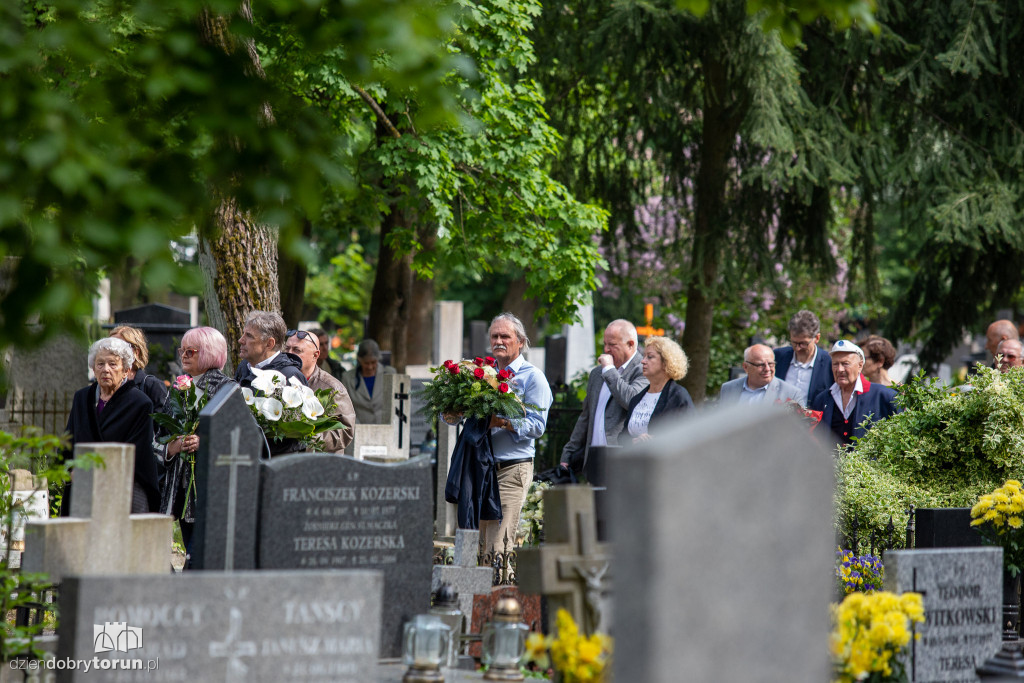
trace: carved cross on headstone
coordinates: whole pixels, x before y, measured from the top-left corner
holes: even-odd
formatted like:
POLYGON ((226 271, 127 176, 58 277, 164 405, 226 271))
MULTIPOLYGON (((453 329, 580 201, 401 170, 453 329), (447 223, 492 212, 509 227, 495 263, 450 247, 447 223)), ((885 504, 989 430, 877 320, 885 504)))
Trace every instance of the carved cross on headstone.
POLYGON ((230 432, 231 444, 231 453, 218 455, 214 466, 230 466, 227 507, 225 561, 225 571, 233 571, 235 533, 237 509, 238 483, 238 466, 253 466, 253 458, 249 455, 239 455, 239 449, 240 427, 235 426, 230 432))
POLYGON ((398 448, 403 449, 404 428, 404 424, 408 422, 408 417, 405 412, 405 401, 409 400, 410 396, 406 389, 405 381, 398 382, 398 391, 394 393, 394 398, 399 402, 395 408, 395 414, 398 419, 398 448))
POLYGON ((247 680, 248 668, 240 657, 254 657, 257 653, 257 644, 252 641, 240 641, 240 632, 244 619, 241 611, 236 607, 231 607, 229 629, 223 642, 209 642, 209 654, 211 658, 220 658, 224 657, 228 659, 226 668, 225 683, 243 683, 247 680))
POLYGON ((561 486, 544 491, 545 521, 545 543, 538 548, 524 548, 519 551, 518 570, 521 591, 544 594, 548 598, 549 612, 553 616, 560 607, 570 612, 582 631, 588 634, 598 631, 607 633, 610 628, 607 595, 610 591, 610 553, 607 545, 597 542, 593 490, 590 486, 561 486))
POLYGON ((67 575, 164 574, 170 571, 170 549, 172 538, 172 518, 166 515, 154 514, 130 514, 134 474, 134 445, 107 443, 84 443, 75 445, 75 455, 93 452, 103 457, 105 466, 76 470, 71 494, 70 517, 51 519, 29 519, 26 525, 26 546, 22 567, 25 572, 46 572, 55 584, 67 575))

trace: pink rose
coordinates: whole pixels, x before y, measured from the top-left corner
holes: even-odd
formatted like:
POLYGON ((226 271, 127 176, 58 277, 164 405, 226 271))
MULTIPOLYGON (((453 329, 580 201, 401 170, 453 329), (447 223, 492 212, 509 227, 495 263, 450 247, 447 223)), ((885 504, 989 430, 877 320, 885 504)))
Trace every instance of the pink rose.
POLYGON ((186 374, 184 374, 176 377, 174 384, 175 388, 183 391, 189 389, 192 385, 192 377, 186 374))

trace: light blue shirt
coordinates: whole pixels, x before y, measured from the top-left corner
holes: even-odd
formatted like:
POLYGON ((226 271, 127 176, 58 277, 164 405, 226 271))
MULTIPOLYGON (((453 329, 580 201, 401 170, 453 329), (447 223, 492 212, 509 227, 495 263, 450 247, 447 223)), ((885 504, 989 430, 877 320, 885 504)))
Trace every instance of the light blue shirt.
POLYGON ((741 396, 740 397, 740 403, 757 403, 762 402, 767 394, 768 385, 767 384, 758 389, 751 389, 748 384, 746 379, 744 379, 741 396))
POLYGON ((523 399, 524 403, 536 405, 536 409, 527 407, 524 419, 512 421, 513 431, 496 427, 490 432, 494 456, 499 461, 516 460, 535 457, 535 440, 544 434, 546 427, 546 419, 553 399, 548 381, 541 371, 530 363, 521 354, 507 366, 516 374, 509 382, 511 389, 523 399))

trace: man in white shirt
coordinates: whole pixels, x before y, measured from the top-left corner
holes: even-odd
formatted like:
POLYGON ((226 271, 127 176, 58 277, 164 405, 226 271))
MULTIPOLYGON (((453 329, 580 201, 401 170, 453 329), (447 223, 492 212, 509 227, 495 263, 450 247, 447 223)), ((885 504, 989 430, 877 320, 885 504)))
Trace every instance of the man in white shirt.
POLYGON ((801 391, 795 386, 775 376, 776 365, 773 350, 764 344, 756 344, 745 350, 743 364, 747 375, 723 384, 720 391, 719 404, 741 403, 746 404, 792 400, 801 403, 801 391))
POLYGON ((788 326, 790 341, 790 346, 775 349, 776 375, 785 381, 797 387, 800 392, 800 403, 806 407, 817 394, 829 388, 834 381, 830 357, 827 351, 818 345, 821 337, 819 319, 810 310, 801 310, 792 317, 788 326))
POLYGON ((598 357, 598 365, 590 373, 586 397, 579 417, 568 442, 563 449, 561 463, 578 472, 583 471, 590 448, 609 445, 618 445, 618 436, 623 428, 630 401, 649 384, 642 373, 636 327, 626 319, 612 321, 606 328, 603 335, 603 354, 598 357))

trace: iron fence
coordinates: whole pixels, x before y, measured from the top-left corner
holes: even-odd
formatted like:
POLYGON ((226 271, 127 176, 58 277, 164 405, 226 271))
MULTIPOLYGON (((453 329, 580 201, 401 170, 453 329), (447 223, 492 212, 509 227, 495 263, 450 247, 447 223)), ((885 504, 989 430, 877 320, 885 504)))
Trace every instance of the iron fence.
POLYGON ((30 426, 39 427, 45 434, 64 434, 72 404, 74 392, 67 390, 62 391, 56 390, 37 391, 33 390, 15 389, 8 394, 6 404, 7 422, 15 427, 30 426))
POLYGON ((866 553, 872 555, 879 555, 886 550, 910 549, 915 547, 915 512, 912 506, 907 509, 907 518, 906 525, 902 526, 902 519, 898 528, 892 515, 882 534, 874 530, 869 533, 865 534, 861 526, 858 515, 854 515, 853 519, 846 523, 841 522, 837 530, 836 542, 839 547, 853 551, 855 555, 861 555, 866 553))

